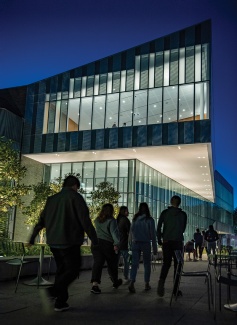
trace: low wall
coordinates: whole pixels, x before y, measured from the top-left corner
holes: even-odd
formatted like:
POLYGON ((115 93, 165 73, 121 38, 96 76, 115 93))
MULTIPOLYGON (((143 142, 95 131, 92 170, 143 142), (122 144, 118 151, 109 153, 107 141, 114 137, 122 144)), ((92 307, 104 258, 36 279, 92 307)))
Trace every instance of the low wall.
MULTIPOLYGON (((15 279, 18 273, 18 267, 5 263, 8 261, 12 259, 13 258, 1 257, 0 258, 0 281, 12 280, 15 279)), ((27 256, 24 261, 28 261, 31 263, 26 263, 22 266, 21 277, 32 276, 36 276, 38 271, 39 262, 39 257, 37 256, 27 256)), ((51 257, 46 255, 44 258, 42 270, 43 275, 44 274, 48 274, 48 272, 51 274, 55 274, 56 270, 56 266, 54 258, 51 257)), ((82 258, 82 262, 81 269, 84 270, 92 269, 93 262, 93 258, 92 255, 83 255, 82 258)))

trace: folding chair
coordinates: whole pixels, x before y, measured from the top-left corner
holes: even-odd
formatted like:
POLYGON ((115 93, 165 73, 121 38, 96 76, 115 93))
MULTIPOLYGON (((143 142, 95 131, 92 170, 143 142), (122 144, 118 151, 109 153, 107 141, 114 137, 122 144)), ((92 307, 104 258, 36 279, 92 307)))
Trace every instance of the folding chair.
POLYGON ((18 271, 16 279, 15 294, 17 291, 19 280, 21 274, 22 266, 25 264, 36 262, 38 263, 39 262, 34 260, 32 261, 23 259, 25 258, 25 248, 23 242, 16 242, 8 240, 3 240, 5 241, 1 241, 1 244, 2 250, 5 256, 8 257, 12 256, 13 258, 10 259, 6 261, 7 264, 18 267, 18 271))
POLYGON ((178 250, 174 252, 178 263, 175 277, 174 282, 174 288, 173 288, 170 302, 170 306, 172 302, 173 292, 175 292, 175 300, 177 300, 179 288, 180 284, 181 276, 186 277, 205 277, 205 281, 207 285, 208 303, 209 310, 210 310, 211 304, 212 302, 213 304, 212 285, 211 274, 208 270, 204 271, 198 271, 184 272, 183 269, 184 261, 183 257, 183 253, 179 250, 178 250))
POLYGON ((237 272, 236 274, 237 266, 237 256, 235 255, 223 255, 219 254, 221 255, 215 255, 214 257, 214 261, 212 265, 214 265, 215 273, 214 297, 214 319, 216 319, 217 303, 217 288, 218 286, 219 300, 219 309, 221 312, 221 307, 222 301, 221 303, 222 293, 222 284, 227 286, 227 304, 229 304, 231 299, 231 287, 236 287, 237 285, 237 272))

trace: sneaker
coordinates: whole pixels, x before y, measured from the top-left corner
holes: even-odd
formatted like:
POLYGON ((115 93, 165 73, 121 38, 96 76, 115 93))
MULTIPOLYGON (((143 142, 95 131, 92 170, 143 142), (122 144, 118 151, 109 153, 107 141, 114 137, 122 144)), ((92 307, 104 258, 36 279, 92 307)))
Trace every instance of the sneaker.
POLYGON ((118 279, 117 282, 116 281, 113 285, 113 288, 117 289, 123 282, 122 279, 118 279))
POLYGON ((149 282, 145 283, 145 290, 147 291, 151 290, 151 285, 150 287, 149 282))
POLYGON ((101 293, 101 289, 97 286, 93 286, 91 290, 92 293, 96 294, 100 294, 101 293))
POLYGON ((130 283, 128 287, 129 292, 131 293, 135 293, 136 291, 134 285, 134 281, 130 281, 130 283))
POLYGON ((164 285, 165 281, 162 279, 160 279, 158 283, 157 292, 157 294, 161 297, 163 297, 165 292, 164 285))
POLYGON ((70 308, 68 304, 66 303, 62 303, 56 302, 55 304, 55 308, 53 309, 57 312, 60 312, 68 310, 70 308))

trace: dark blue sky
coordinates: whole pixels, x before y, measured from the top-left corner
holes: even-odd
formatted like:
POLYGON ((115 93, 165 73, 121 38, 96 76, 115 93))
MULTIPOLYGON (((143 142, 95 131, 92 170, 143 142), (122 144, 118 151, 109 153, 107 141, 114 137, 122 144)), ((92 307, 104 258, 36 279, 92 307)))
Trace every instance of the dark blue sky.
POLYGON ((212 51, 212 101, 211 105, 213 114, 213 158, 215 167, 235 189, 235 207, 237 207, 237 145, 237 123, 236 86, 237 66, 236 62, 237 52, 237 0, 171 0, 167 1, 153 0, 85 0, 0 0, 0 89, 28 84, 65 71, 140 44, 168 34, 208 19, 212 19, 213 42, 212 51))

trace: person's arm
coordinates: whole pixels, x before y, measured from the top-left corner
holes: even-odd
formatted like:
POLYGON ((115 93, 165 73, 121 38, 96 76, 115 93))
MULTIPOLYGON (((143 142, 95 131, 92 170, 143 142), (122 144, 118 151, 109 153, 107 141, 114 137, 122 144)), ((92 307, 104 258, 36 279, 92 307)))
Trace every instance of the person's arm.
POLYGON ((155 255, 157 255, 157 243, 156 238, 155 223, 153 218, 151 218, 150 225, 150 234, 152 243, 153 253, 155 255))
POLYGON ((162 243, 162 236, 163 238, 162 234, 161 229, 164 222, 164 213, 162 212, 159 218, 158 224, 157 227, 157 235, 158 243, 161 247, 162 243))
POLYGON ((74 203, 75 203, 75 207, 79 221, 81 224, 84 230, 87 234, 91 241, 93 245, 98 245, 98 240, 96 232, 94 227, 91 221, 89 214, 89 210, 83 197, 79 194, 77 197, 77 198, 74 203))
POLYGON ((41 214, 37 223, 34 228, 31 236, 29 242, 29 244, 34 245, 35 239, 39 232, 44 228, 45 228, 45 207, 41 214))
POLYGON ((109 223, 109 227, 110 233, 112 237, 114 242, 113 245, 118 247, 119 249, 120 240, 119 231, 116 220, 113 217, 109 223))

